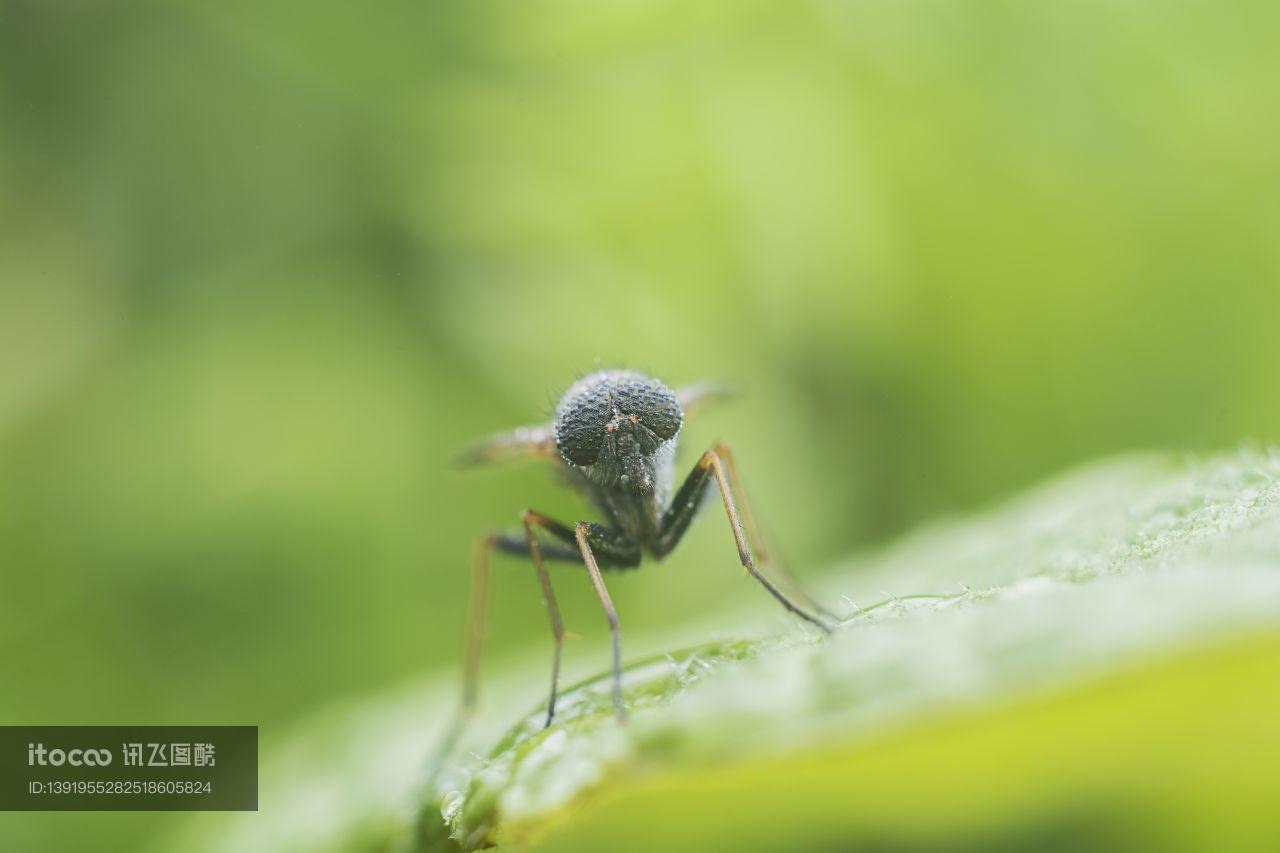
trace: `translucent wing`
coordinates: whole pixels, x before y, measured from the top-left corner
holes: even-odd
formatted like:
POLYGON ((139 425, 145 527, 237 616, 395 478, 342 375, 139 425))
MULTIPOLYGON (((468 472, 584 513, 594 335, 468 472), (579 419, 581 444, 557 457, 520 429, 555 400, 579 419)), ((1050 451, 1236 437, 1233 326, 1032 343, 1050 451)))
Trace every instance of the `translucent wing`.
POLYGON ((558 457, 552 425, 543 424, 521 427, 509 432, 495 435, 464 452, 458 459, 458 464, 464 467, 507 462, 524 457, 558 457))
POLYGON ((687 416, 699 411, 705 407, 730 398, 736 395, 736 391, 723 382, 712 380, 697 383, 677 389, 676 395, 683 412, 687 416))

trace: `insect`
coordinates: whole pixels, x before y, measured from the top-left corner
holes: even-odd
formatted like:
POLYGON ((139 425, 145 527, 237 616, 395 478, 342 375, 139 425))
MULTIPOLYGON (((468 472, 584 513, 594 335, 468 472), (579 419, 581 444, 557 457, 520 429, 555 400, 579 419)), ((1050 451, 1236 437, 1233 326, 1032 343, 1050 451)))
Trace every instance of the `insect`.
POLYGON ((520 513, 521 531, 489 534, 478 539, 475 551, 465 656, 461 721, 469 716, 477 701, 479 668, 490 579, 490 557, 494 550, 531 558, 550 620, 554 646, 546 723, 549 727, 555 715, 562 647, 565 631, 545 563, 552 561, 576 563, 585 569, 612 631, 612 701, 619 717, 625 718, 622 690, 620 625, 601 571, 637 568, 645 556, 661 561, 677 546, 712 487, 719 491, 742 565, 785 609, 828 633, 831 614, 802 592, 791 577, 777 567, 773 568, 808 609, 800 606, 758 568, 755 556, 765 553, 745 502, 731 451, 723 442, 704 452, 680 486, 673 491, 675 449, 686 415, 719 393, 715 385, 703 384, 674 391, 659 381, 633 371, 603 369, 574 383, 559 402, 553 423, 521 428, 488 440, 463 457, 466 464, 504 461, 524 456, 549 459, 600 514, 603 522, 561 523, 529 508, 520 513))

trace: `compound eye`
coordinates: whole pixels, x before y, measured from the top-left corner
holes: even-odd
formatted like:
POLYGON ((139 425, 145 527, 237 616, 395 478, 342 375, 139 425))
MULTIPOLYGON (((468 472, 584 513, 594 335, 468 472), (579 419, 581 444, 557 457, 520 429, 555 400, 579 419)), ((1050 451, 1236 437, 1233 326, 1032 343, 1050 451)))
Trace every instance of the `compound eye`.
POLYGON ((661 439, 667 440, 675 437, 682 426, 682 413, 676 394, 663 384, 655 382, 642 385, 637 384, 621 389, 618 394, 620 406, 624 411, 635 415, 641 424, 661 439))
POLYGON ((589 466, 595 464, 599 457, 604 440, 607 415, 600 406, 580 405, 569 408, 558 417, 556 427, 556 443, 561 454, 571 464, 579 466, 589 466))

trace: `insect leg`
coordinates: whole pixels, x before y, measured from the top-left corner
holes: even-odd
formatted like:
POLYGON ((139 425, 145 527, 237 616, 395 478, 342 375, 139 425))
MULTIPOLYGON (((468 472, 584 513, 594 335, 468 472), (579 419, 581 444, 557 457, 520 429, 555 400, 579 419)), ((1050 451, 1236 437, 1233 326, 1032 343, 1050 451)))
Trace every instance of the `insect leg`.
POLYGON ((543 561, 541 546, 534 532, 534 526, 536 525, 562 538, 566 536, 572 537, 572 532, 565 526, 531 510, 525 510, 521 516, 529 553, 533 560, 550 620, 554 641, 554 648, 550 690, 545 727, 550 725, 554 716, 564 636, 564 628, 545 565, 543 561))
MULTIPOLYGON (((572 528, 527 509, 522 515, 528 552, 533 559, 550 618, 555 643, 546 726, 549 726, 553 718, 557 698, 564 630, 544 562, 544 556, 561 559, 581 557, 587 565, 588 571, 598 576, 600 563, 608 567, 625 567, 635 565, 639 560, 639 553, 630 543, 598 525, 586 524, 587 531, 601 550, 599 564, 594 553, 588 558, 581 550, 583 541, 577 537, 585 522, 572 528), (534 526, 542 528, 561 542, 541 543, 533 531, 534 526), (574 552, 561 543, 576 543, 578 550, 574 552)), ((614 632, 615 675, 620 682, 616 615, 610 615, 610 624, 614 632)), ((612 614, 612 606, 605 591, 601 602, 606 604, 606 615, 612 614)), ((604 590, 602 582, 592 577, 598 595, 604 590)))
POLYGON ((674 548, 689 526, 705 491, 713 480, 718 486, 743 567, 754 578, 789 611, 820 628, 825 634, 830 632, 831 627, 796 604, 764 575, 757 568, 740 519, 724 464, 716 450, 707 450, 676 494, 660 523, 660 532, 655 549, 660 556, 674 548))
POLYGON ((723 442, 717 442, 714 449, 725 469, 736 500, 748 541, 754 551, 755 559, 781 579, 791 593, 812 610, 834 622, 838 622, 839 618, 828 609, 813 599, 803 588, 785 564, 772 560, 765 546, 763 538, 755 522, 746 493, 742 485, 735 461, 729 446, 723 442))
POLYGON ((576 539, 593 586, 605 613, 611 631, 613 659, 613 698, 616 713, 620 719, 625 720, 626 714, 622 698, 621 682, 622 678, 620 636, 620 626, 616 611, 603 581, 589 538, 599 527, 587 522, 579 522, 575 527, 576 539))
POLYGON ((429 763, 427 777, 433 784, 474 713, 478 698, 479 670, 483 645, 490 580, 490 557, 498 538, 495 534, 477 538, 473 555, 471 586, 464 651, 463 689, 461 703, 453 721, 447 729, 429 763))
POLYGON ((462 707, 464 717, 469 717, 473 712, 478 700, 479 669, 486 627, 486 619, 491 575, 490 564, 494 540, 493 536, 485 536, 477 541, 474 555, 464 657, 464 677, 462 707))
MULTIPOLYGON (((485 635, 491 572, 490 566, 492 553, 495 549, 517 555, 536 555, 535 561, 556 640, 555 656, 553 660, 552 695, 549 705, 548 724, 553 713, 563 629, 541 558, 576 561, 581 558, 578 549, 567 544, 553 542, 544 544, 528 538, 528 524, 524 535, 497 532, 476 539, 473 559, 470 598, 464 644, 464 665, 461 703, 453 721, 442 737, 429 763, 427 779, 435 780, 473 715, 478 703, 480 666, 485 635)), ((527 513, 530 525, 536 518, 544 522, 543 526, 569 543, 575 543, 573 531, 535 513, 527 513)))

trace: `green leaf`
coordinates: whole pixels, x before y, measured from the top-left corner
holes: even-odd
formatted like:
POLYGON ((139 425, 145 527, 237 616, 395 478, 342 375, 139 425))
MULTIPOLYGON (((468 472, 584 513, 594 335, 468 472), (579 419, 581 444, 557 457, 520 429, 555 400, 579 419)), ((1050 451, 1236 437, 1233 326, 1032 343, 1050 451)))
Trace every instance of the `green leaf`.
MULTIPOLYGON (((874 849, 1068 849, 1150 845, 1157 849, 1261 849, 1280 834, 1274 798, 1280 782, 1280 456, 1248 451, 1208 462, 1181 464, 1153 457, 1107 461, 1070 475, 983 517, 927 529, 884 553, 853 562, 828 576, 819 597, 844 602, 845 619, 836 634, 825 638, 796 625, 777 636, 714 641, 630 664, 626 673, 627 724, 612 714, 607 677, 594 678, 566 692, 554 725, 544 730, 537 707, 500 735, 478 732, 425 791, 421 789, 428 743, 420 707, 448 708, 447 690, 381 700, 298 737, 325 760, 315 770, 272 764, 279 791, 303 813, 308 792, 327 791, 324 831, 312 837, 271 810, 257 817, 274 823, 214 840, 240 852, 269 836, 277 849, 466 849, 489 844, 546 850, 843 849, 856 840, 874 849)), ((534 687, 523 664, 497 680, 500 707, 534 687)))

